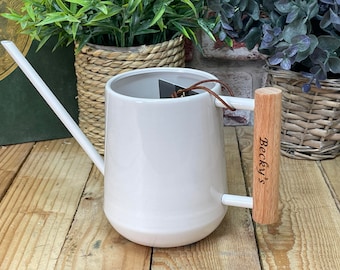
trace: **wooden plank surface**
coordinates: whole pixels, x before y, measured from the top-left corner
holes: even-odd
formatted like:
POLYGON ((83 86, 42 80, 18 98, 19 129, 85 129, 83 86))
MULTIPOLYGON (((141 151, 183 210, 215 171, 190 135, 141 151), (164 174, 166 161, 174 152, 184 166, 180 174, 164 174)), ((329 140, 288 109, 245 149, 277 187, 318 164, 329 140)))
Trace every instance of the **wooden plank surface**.
POLYGON ((328 184, 331 191, 336 204, 337 204, 338 209, 340 209, 340 155, 338 158, 334 159, 326 160, 319 162, 320 164, 320 168, 323 174, 327 184, 328 184))
POLYGON ((92 165, 89 159, 74 140, 57 140, 37 143, 28 157, 0 204, 0 241, 1 245, 0 252, 0 269, 53 269, 70 227, 92 165))
POLYGON ((56 269, 91 269, 108 269, 112 270, 131 269, 149 269, 152 249, 131 242, 122 237, 114 230, 105 217, 103 209, 103 176, 95 167, 91 174, 85 189, 71 228, 64 246, 58 259, 56 269))
MULTIPOLYGON (((235 269, 239 270, 260 269, 260 266, 251 217, 248 209, 229 207, 227 214, 222 223, 210 236, 194 244, 182 247, 166 249, 155 248, 153 252, 152 261, 152 269, 212 269, 216 270, 221 269, 235 269)), ((243 175, 241 166, 237 140, 234 128, 225 128, 225 146, 227 153, 227 169, 228 187, 231 194, 246 195, 243 175)))
MULTIPOLYGON (((229 207, 226 217, 216 231, 202 241, 183 247, 163 249, 145 247, 129 242, 118 234, 107 221, 102 209, 103 199, 103 177, 73 139, 8 146, 0 149, 0 177, 1 185, 7 182, 6 187, 0 187, 3 195, 0 204, 0 269, 178 269, 340 269, 340 236, 339 193, 340 158, 320 162, 297 160, 281 157, 280 176, 280 222, 269 226, 256 225, 254 229, 249 210, 233 207, 229 207)), ((225 144, 227 155, 228 186, 231 194, 244 195, 252 191, 252 127, 238 127, 235 134, 235 128, 225 128, 225 144)))
MULTIPOLYGON (((292 159, 281 157, 280 178, 280 222, 269 226, 256 225, 256 231, 257 237, 263 269, 340 269, 340 217, 336 202, 333 198, 317 162, 292 159)), ((252 129, 249 127, 239 127, 237 131, 240 142, 240 147, 242 154, 242 162, 249 173, 246 176, 249 187, 251 176, 251 146, 252 129)), ((334 164, 338 164, 338 159, 325 165, 325 169, 333 180, 333 184, 337 176, 332 172, 334 164)))
POLYGON ((20 167, 25 160, 27 156, 30 152, 34 144, 35 143, 26 143, 22 144, 7 146, 0 146, 0 202, 7 190, 11 184, 20 167))

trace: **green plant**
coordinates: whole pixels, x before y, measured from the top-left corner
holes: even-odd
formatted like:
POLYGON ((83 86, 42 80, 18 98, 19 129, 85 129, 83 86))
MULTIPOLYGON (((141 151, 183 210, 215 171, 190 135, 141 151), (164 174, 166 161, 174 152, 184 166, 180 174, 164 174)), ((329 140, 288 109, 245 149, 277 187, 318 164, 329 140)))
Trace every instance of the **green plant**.
POLYGON ((217 36, 231 47, 234 40, 244 42, 248 49, 253 49, 257 44, 260 52, 268 56, 269 65, 280 65, 281 69, 299 71, 310 80, 303 87, 303 91, 309 91, 312 81, 320 88, 320 81, 330 77, 335 74, 340 74, 340 0, 278 0, 274 1, 256 0, 210 0, 210 5, 216 14, 216 25, 214 31, 217 36))
POLYGON ((181 34, 197 43, 196 30, 201 28, 213 38, 208 21, 203 19, 206 7, 203 0, 89 0, 25 0, 21 12, 11 10, 1 15, 9 19, 15 21, 21 25, 22 33, 30 35, 34 39, 40 41, 39 48, 45 44, 53 35, 57 37, 56 47, 76 42, 79 44, 78 51, 88 42, 97 44, 124 47, 146 44, 153 44, 164 41, 181 34))

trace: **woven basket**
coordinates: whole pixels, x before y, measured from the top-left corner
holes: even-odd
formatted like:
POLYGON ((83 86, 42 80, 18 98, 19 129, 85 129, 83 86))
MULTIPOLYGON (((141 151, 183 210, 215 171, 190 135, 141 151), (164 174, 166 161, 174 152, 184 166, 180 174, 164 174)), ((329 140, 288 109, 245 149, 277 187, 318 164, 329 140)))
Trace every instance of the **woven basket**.
POLYGON ((81 52, 76 56, 75 63, 75 68, 77 76, 78 103, 79 105, 79 126, 90 140, 93 144, 100 154, 104 154, 105 134, 105 112, 104 95, 105 85, 108 80, 115 75, 131 70, 142 68, 157 67, 184 67, 184 41, 182 37, 177 38, 166 42, 153 45, 125 48, 111 47, 92 45, 88 45, 82 48, 81 52))
POLYGON ((321 82, 322 88, 317 88, 314 84, 308 93, 302 93, 302 86, 308 80, 298 73, 290 71, 286 71, 279 68, 271 67, 267 67, 268 75, 267 84, 282 89, 283 98, 282 103, 282 125, 281 148, 281 153, 286 156, 298 159, 321 160, 336 157, 340 152, 340 79, 328 79, 321 82))

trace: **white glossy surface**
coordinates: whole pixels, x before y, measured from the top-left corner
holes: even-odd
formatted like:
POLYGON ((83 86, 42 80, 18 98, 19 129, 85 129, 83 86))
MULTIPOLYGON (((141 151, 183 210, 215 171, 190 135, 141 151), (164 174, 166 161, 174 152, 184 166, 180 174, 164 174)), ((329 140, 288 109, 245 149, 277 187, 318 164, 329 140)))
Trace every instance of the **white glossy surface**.
MULTIPOLYGON (((155 68, 125 73, 114 77, 107 83, 106 94, 106 135, 104 210, 111 224, 125 237, 135 242, 145 245, 163 247, 184 245, 200 240, 215 230, 225 215, 226 208, 221 202, 221 197, 227 190, 221 108, 216 108, 211 94, 203 93, 189 97, 173 99, 158 99, 158 78, 186 87, 198 81, 215 77, 205 72, 189 69, 155 68)), ((208 86, 218 93, 220 89, 219 84, 212 83, 208 86)))
MULTIPOLYGON (((244 98, 235 97, 227 96, 220 96, 226 103, 232 105, 235 109, 242 110, 249 110, 253 111, 254 109, 254 99, 244 98)), ((224 104, 217 99, 215 101, 216 106, 223 108, 225 108, 224 104)))
MULTIPOLYGON (((158 80, 162 79, 186 87, 201 80, 216 79, 213 75, 197 70, 178 68, 152 68, 128 72, 114 77, 106 84, 106 134, 104 210, 109 221, 121 234, 132 241, 145 245, 163 247, 173 247, 195 242, 209 235, 221 222, 226 212, 225 204, 249 207, 252 198, 223 194, 227 192, 221 108, 211 95, 205 92, 191 97, 172 99, 159 99, 158 80)), ((1 41, 2 44, 49 105, 90 157, 102 173, 104 172, 103 160, 64 108, 14 44, 9 41, 1 41)), ((229 102, 239 108, 249 108, 253 106, 253 101, 230 98, 229 102)), ((217 93, 220 93, 220 85, 213 83, 209 83, 205 85, 217 93)))
POLYGON ((222 204, 230 206, 233 206, 245 208, 253 208, 253 198, 251 197, 235 195, 228 194, 224 194, 222 197, 222 204))

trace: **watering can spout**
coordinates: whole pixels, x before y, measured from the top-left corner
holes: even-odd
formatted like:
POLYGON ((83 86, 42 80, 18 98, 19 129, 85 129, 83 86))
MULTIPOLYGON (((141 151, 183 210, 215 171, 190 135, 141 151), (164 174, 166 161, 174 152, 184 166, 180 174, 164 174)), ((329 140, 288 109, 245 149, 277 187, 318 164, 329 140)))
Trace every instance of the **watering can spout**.
MULTIPOLYGON (((253 209, 253 218, 257 223, 266 224, 270 224, 276 222, 278 217, 279 177, 280 151, 280 135, 281 97, 282 95, 281 90, 271 87, 266 87, 255 90, 255 99, 249 99, 230 97, 220 97, 225 101, 231 104, 235 109, 250 110, 254 110, 254 117, 253 182, 253 197, 238 196, 226 194, 222 195, 221 202, 222 205, 230 205, 251 208, 253 209)), ((55 96, 22 54, 12 41, 1 41, 1 43, 48 104, 98 168, 100 172, 104 175, 104 160, 55 96)), ((214 107, 223 107, 223 104, 216 99, 214 107)), ((113 166, 107 166, 106 171, 114 170, 113 166)), ((117 76, 111 79, 120 81, 117 76)), ((173 129, 182 129, 175 125, 173 129)), ((113 145, 107 144, 107 150, 113 145)), ((201 101, 201 97, 194 100, 201 101)), ((135 106, 135 103, 131 103, 130 106, 135 106)), ((148 72, 154 72, 150 68, 148 72)), ((109 121, 107 125, 111 127, 109 121)), ((110 92, 112 95, 117 93, 110 92)), ((116 106, 107 106, 111 108, 116 106)), ((142 73, 147 71, 141 70, 142 73)))
POLYGON ((4 47, 27 77, 35 87, 51 108, 54 112, 59 118, 68 130, 88 155, 93 162, 102 174, 104 175, 104 161, 101 155, 97 151, 85 135, 81 130, 73 119, 55 96, 46 84, 37 73, 15 45, 12 41, 3 40, 5 41, 1 41, 2 46, 4 47))

